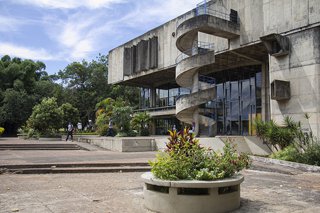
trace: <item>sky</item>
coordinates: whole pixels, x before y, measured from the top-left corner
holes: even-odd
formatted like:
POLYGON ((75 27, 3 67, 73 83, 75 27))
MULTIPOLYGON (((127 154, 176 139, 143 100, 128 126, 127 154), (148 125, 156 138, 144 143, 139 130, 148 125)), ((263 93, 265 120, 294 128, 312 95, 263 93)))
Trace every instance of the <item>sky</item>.
POLYGON ((45 63, 47 67, 46 69, 49 74, 53 74, 63 69, 72 62, 85 60, 90 61, 98 56, 99 53, 106 55, 112 49, 180 15, 194 8, 198 2, 197 0, 0 0, 0 58, 4 55, 37 61, 41 61, 45 63))

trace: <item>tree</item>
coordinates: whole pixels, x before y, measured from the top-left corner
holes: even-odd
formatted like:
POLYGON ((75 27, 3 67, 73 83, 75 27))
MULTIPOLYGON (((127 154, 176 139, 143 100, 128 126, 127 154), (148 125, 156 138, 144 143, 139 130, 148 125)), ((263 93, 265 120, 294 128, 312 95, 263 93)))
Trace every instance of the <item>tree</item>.
POLYGON ((108 85, 108 60, 107 56, 99 55, 96 60, 89 62, 84 60, 81 62, 74 62, 68 65, 64 70, 60 71, 56 77, 62 80, 63 85, 65 86, 66 97, 70 97, 67 101, 77 108, 79 109, 80 117, 83 123, 86 124, 90 118, 90 120, 95 120, 96 104, 107 98, 110 98, 114 100, 119 99, 126 100, 126 104, 137 108, 139 101, 139 89, 125 86, 116 85, 108 85))
POLYGON ((37 131, 41 134, 50 134, 57 133, 59 129, 62 125, 63 112, 62 111, 58 106, 56 100, 56 98, 45 98, 41 101, 42 102, 34 107, 31 115, 27 121, 27 126, 37 131))
POLYGON ((106 98, 111 91, 110 87, 112 86, 108 85, 107 73, 107 60, 106 56, 99 55, 98 60, 94 60, 90 62, 84 60, 81 62, 74 62, 68 65, 64 70, 60 71, 57 76, 61 79, 64 85, 66 85, 66 92, 70 98, 68 101, 79 110, 81 122, 85 124, 90 120, 94 120, 95 104, 106 98))
POLYGON ((113 108, 113 112, 111 118, 120 129, 120 133, 124 133, 125 134, 124 136, 129 133, 130 129, 130 124, 132 112, 132 107, 128 106, 124 106, 120 107, 115 107, 113 108))
POLYGON ((41 101, 45 97, 53 97, 59 90, 59 85, 55 84, 50 76, 49 77, 45 70, 46 67, 44 63, 37 61, 27 60, 29 59, 23 60, 19 58, 12 58, 6 54, 0 60, 0 125, 4 126, 6 130, 6 134, 10 135, 15 134, 18 128, 25 123, 29 116, 31 115, 33 106, 41 101))
POLYGON ((79 111, 69 103, 65 103, 60 106, 60 108, 62 112, 62 122, 64 127, 66 127, 70 121, 74 126, 77 122, 79 122, 80 117, 79 116, 79 111))
POLYGON ((145 112, 141 112, 134 114, 134 115, 131 121, 131 126, 132 124, 133 129, 138 130, 139 135, 142 136, 148 136, 149 134, 149 127, 151 120, 151 119, 150 115, 145 112))
POLYGON ((32 107, 33 107, 35 103, 34 98, 32 95, 28 95, 25 91, 17 91, 13 89, 8 89, 3 92, 3 98, 1 102, 0 109, 0 124, 4 126, 6 130, 6 131, 9 135, 16 132, 17 129, 27 120, 30 115, 32 111, 32 107))

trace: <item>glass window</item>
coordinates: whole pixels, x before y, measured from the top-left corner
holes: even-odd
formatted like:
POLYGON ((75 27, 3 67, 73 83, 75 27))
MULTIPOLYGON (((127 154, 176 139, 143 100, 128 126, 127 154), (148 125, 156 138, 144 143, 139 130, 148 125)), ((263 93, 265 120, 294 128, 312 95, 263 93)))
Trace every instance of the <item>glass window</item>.
POLYGON ((262 83, 261 66, 251 66, 249 67, 244 67, 226 71, 217 72, 211 75, 211 77, 216 79, 216 82, 220 82, 216 86, 216 98, 203 106, 204 115, 213 117, 217 123, 217 134, 232 134, 239 135, 237 134, 247 135, 251 134, 250 129, 252 129, 253 120, 257 113, 261 115, 261 85, 262 83))

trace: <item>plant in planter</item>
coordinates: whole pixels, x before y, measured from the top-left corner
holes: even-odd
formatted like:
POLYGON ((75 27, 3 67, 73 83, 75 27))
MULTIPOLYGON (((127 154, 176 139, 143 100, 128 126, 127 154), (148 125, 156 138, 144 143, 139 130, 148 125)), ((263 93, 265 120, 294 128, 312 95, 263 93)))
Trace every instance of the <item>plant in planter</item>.
POLYGON ((194 137, 194 134, 190 133, 188 129, 178 132, 169 130, 170 134, 169 142, 166 149, 163 153, 158 153, 156 160, 150 163, 152 169, 151 171, 156 178, 167 180, 212 180, 221 179, 233 176, 237 172, 248 167, 250 163, 248 155, 244 154, 237 154, 235 148, 228 143, 224 146, 223 153, 216 152, 210 149, 205 149, 199 145, 199 140, 194 137))
POLYGON ((151 173, 146 173, 142 175, 145 185, 144 189, 145 207, 152 211, 159 212, 227 212, 235 209, 240 206, 240 184, 244 178, 240 175, 236 173, 245 168, 249 167, 250 163, 249 157, 245 154, 238 154, 233 146, 228 143, 224 147, 223 152, 219 152, 201 147, 198 139, 195 138, 193 133, 189 133, 189 129, 185 129, 179 132, 170 131, 169 141, 164 152, 158 153, 156 159, 149 164, 152 166, 151 173))

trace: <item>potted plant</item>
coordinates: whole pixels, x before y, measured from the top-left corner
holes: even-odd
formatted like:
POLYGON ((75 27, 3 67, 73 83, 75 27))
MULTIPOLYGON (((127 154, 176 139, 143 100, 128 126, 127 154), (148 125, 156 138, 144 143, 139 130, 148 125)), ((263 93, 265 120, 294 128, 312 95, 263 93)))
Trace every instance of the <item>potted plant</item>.
POLYGON ((189 132, 189 129, 185 129, 179 132, 175 131, 170 131, 169 141, 164 152, 159 152, 155 160, 148 163, 152 166, 151 172, 145 173, 141 176, 145 183, 144 188, 144 193, 145 207, 151 211, 160 212, 203 212, 227 212, 236 209, 240 206, 240 184, 245 178, 237 172, 248 167, 250 163, 248 155, 244 154, 237 154, 235 148, 228 143, 224 147, 223 152, 216 152, 212 150, 201 147, 198 139, 195 138, 194 134, 189 132))

